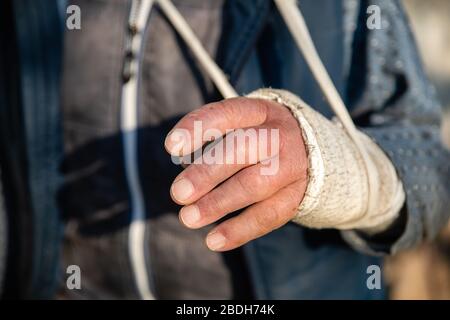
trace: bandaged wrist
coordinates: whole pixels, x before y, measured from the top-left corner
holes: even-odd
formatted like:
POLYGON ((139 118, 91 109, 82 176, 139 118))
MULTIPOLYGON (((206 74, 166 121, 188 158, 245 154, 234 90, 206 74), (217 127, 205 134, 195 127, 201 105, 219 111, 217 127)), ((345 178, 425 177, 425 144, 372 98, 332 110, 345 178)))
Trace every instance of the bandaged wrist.
POLYGON ((292 221, 311 228, 364 229, 370 232, 381 231, 394 221, 400 210, 405 198, 403 187, 393 166, 389 159, 376 143, 363 133, 359 132, 366 148, 375 166, 380 183, 377 187, 378 191, 373 193, 377 196, 376 200, 378 205, 374 208, 369 208, 368 203, 370 195, 367 172, 363 159, 357 147, 342 127, 338 121, 330 121, 309 106, 298 97, 287 91, 271 89, 262 89, 251 93, 248 97, 270 100, 286 106, 297 120, 300 126, 308 157, 308 184, 303 199, 299 205, 297 213, 292 221))

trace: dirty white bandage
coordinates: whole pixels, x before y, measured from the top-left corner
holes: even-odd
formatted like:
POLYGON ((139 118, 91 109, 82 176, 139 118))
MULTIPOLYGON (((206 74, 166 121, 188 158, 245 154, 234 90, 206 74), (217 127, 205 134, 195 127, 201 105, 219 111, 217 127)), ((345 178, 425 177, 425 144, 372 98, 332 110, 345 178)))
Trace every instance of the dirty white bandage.
POLYGON ((274 101, 287 107, 298 121, 302 134, 308 157, 308 183, 304 197, 299 206, 298 211, 293 221, 302 225, 313 228, 360 229, 365 229, 369 232, 377 232, 383 230, 397 217, 405 198, 403 187, 391 162, 379 146, 363 133, 359 132, 370 156, 375 165, 380 183, 376 200, 377 206, 372 209, 368 209, 369 189, 367 173, 362 157, 355 144, 349 137, 338 121, 330 121, 309 106, 298 97, 288 91, 269 89, 261 89, 252 93, 247 97, 264 99, 274 101))

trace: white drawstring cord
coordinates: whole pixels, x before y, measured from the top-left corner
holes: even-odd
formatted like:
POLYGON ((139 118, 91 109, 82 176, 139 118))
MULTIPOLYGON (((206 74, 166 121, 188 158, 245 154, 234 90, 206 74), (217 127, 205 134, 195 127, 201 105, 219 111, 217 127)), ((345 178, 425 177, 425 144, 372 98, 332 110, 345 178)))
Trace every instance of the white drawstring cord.
POLYGON ((143 35, 154 0, 143 0, 140 4, 133 0, 132 5, 130 19, 134 21, 135 34, 131 41, 130 48, 133 54, 133 58, 130 62, 130 70, 134 75, 122 86, 121 121, 121 129, 123 141, 125 172, 130 195, 131 219, 128 236, 128 247, 131 266, 138 291, 141 298, 147 300, 153 300, 154 298, 150 286, 146 263, 145 242, 145 205, 143 193, 139 176, 139 169, 137 155, 138 98, 138 79, 139 75, 138 73, 143 43, 143 35))
POLYGON ((184 18, 170 0, 157 0, 160 7, 173 26, 186 43, 195 56, 197 60, 208 74, 224 98, 228 98, 237 97, 238 95, 234 88, 228 81, 227 77, 210 56, 192 30, 184 18))

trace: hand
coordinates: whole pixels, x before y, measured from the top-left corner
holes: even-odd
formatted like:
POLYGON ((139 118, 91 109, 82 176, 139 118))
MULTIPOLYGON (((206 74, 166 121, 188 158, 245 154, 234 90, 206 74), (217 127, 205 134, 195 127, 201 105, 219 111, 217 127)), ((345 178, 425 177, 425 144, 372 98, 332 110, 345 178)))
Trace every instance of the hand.
MULTIPOLYGON (((223 135, 222 144, 215 145, 225 150, 225 159, 246 159, 241 161, 213 163, 206 161, 190 164, 174 181, 170 190, 173 201, 184 206, 180 212, 180 221, 188 227, 195 229, 208 225, 239 209, 246 208, 243 212, 221 223, 210 232, 206 239, 207 246, 213 251, 224 251, 233 249, 264 235, 284 225, 293 218, 305 192, 307 181, 307 157, 300 129, 297 121, 286 107, 270 101, 240 97, 209 104, 188 114, 179 121, 166 139, 165 147, 172 156, 186 156, 206 143, 209 139, 204 137, 197 139, 195 125, 201 123, 201 135, 216 131, 223 135), (259 139, 256 146, 249 143, 231 145, 230 141, 236 141, 236 131, 226 133, 228 129, 241 129, 241 133, 256 132, 259 139), (272 160, 279 163, 274 172, 264 171, 272 160), (273 139, 269 132, 278 132, 279 144, 273 139), (261 146, 265 144, 271 151, 261 153, 261 146)), ((203 152, 203 156, 213 156, 211 150, 203 152)))

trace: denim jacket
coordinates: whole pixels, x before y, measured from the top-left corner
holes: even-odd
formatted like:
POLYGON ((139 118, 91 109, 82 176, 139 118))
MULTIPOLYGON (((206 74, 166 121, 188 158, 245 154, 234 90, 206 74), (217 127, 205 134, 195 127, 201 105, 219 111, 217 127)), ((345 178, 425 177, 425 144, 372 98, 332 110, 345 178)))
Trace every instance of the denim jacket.
MULTIPOLYGON (((372 290, 367 286, 368 266, 382 266, 381 255, 392 254, 433 238, 448 219, 450 191, 450 154, 441 144, 439 124, 441 113, 433 88, 425 76, 405 15, 398 1, 338 0, 301 0, 299 4, 321 58, 357 125, 376 141, 391 159, 402 181, 407 197, 394 231, 368 238, 356 231, 313 230, 289 224, 246 245, 243 250, 257 299, 325 299, 338 298, 373 299, 385 297, 385 290, 372 290), (367 24, 369 5, 379 5, 382 21, 380 29, 370 29, 367 24)), ((30 191, 34 211, 58 215, 54 199, 58 198, 60 214, 68 221, 67 232, 78 245, 89 244, 92 249, 84 259, 92 262, 86 268, 104 268, 97 288, 101 297, 132 297, 137 297, 127 252, 130 195, 126 185, 119 126, 121 78, 127 33, 126 28, 130 2, 118 0, 72 1, 82 9, 82 30, 65 31, 64 77, 62 88, 62 108, 58 108, 51 95, 38 101, 24 101, 25 114, 39 109, 39 116, 28 118, 26 129, 30 160, 36 138, 57 147, 64 126, 65 145, 59 156, 42 153, 28 164, 30 191), (54 169, 64 156, 61 168, 66 180, 56 195, 58 177, 48 182, 44 177, 57 175, 54 169), (109 254, 94 265, 96 256, 102 256, 105 252, 109 254), (50 186, 49 192, 42 193, 41 184, 50 186), (51 209, 44 208, 40 200, 45 198, 51 209), (115 276, 117 269, 122 271, 120 277, 115 276), (53 121, 42 119, 51 116, 53 121)), ((263 87, 288 89, 327 117, 333 115, 271 0, 177 0, 175 4, 241 95, 263 87)), ((162 147, 164 136, 180 116, 208 102, 220 99, 217 91, 159 10, 155 8, 149 19, 140 77, 138 147, 140 174, 147 212, 146 237, 153 237, 152 220, 162 219, 167 210, 177 211, 168 194, 170 183, 179 171, 169 160, 162 147)), ((25 32, 37 27, 26 21, 28 12, 45 11, 32 1, 19 0, 29 7, 18 22, 19 42, 29 42, 25 32)), ((33 63, 32 54, 24 54, 21 61, 24 85, 42 86, 31 74, 42 72, 34 67, 26 74, 28 65, 33 63)), ((54 52, 37 41, 30 44, 43 52, 54 52)), ((146 248, 146 264, 152 266, 152 248, 146 248)), ((43 36, 51 34, 42 20, 40 29, 43 36)), ((40 239, 41 246, 52 239, 40 239)), ((52 65, 44 59, 46 69, 52 65)), ((40 220, 46 216, 37 214, 40 220)))

